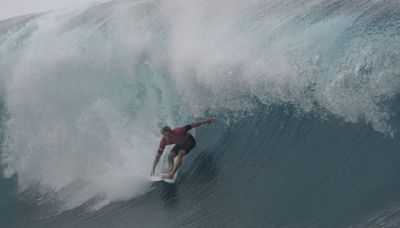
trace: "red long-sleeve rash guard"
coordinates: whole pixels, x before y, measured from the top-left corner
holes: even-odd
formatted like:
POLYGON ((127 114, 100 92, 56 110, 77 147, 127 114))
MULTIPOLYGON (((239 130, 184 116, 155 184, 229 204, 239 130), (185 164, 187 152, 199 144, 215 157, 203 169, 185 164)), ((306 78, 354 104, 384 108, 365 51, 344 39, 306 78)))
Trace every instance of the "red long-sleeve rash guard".
POLYGON ((172 135, 170 139, 168 140, 164 137, 162 137, 162 138, 159 145, 158 153, 160 153, 161 154, 163 152, 166 145, 175 144, 183 144, 187 139, 188 141, 189 135, 190 135, 188 131, 193 128, 190 126, 192 125, 187 125, 185 126, 172 129, 172 135))

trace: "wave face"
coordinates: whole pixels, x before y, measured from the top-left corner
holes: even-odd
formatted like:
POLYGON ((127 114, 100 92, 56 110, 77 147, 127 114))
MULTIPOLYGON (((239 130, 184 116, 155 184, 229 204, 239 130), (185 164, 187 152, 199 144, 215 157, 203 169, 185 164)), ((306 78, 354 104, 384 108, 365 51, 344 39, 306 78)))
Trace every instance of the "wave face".
POLYGON ((54 227, 256 227, 394 227, 399 225, 400 186, 397 178, 400 171, 399 139, 400 118, 400 4, 396 1, 258 1, 186 1, 118 1, 94 5, 80 10, 60 11, 0 21, 0 111, 1 161, 4 177, 0 183, 2 198, 14 209, 18 219, 7 226, 54 227), (219 123, 194 130, 198 145, 185 159, 176 186, 149 182, 147 177, 160 138, 159 127, 165 124, 178 126, 205 116, 216 116, 219 123))

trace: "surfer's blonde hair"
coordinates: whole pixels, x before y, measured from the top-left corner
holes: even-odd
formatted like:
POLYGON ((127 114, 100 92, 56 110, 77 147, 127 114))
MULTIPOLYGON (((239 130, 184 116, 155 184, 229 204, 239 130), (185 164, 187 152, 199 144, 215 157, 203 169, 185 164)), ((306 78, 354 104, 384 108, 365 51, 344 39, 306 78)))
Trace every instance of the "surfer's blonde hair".
POLYGON ((162 134, 167 131, 170 132, 172 131, 171 127, 170 127, 166 125, 167 126, 162 127, 160 130, 161 134, 162 134))

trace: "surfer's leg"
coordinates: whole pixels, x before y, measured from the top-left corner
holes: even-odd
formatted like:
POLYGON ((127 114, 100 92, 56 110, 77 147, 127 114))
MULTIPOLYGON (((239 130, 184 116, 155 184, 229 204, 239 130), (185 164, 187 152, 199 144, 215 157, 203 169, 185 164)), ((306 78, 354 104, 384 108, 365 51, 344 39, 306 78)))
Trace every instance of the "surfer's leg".
POLYGON ((173 150, 171 150, 168 157, 169 171, 170 172, 172 171, 174 164, 174 159, 177 155, 177 153, 173 150))
POLYGON ((185 156, 186 152, 185 150, 181 149, 180 151, 179 149, 177 160, 173 167, 172 171, 165 176, 166 179, 172 179, 174 175, 179 168, 182 162, 183 157, 185 156))

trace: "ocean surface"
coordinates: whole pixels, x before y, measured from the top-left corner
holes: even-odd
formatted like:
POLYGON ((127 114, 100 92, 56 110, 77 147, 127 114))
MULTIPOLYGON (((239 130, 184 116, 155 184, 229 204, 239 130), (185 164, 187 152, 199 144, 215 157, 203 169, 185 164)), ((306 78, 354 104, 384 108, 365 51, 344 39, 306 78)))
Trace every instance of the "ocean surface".
POLYGON ((80 9, 60 10, 8 19, 0 22, 0 227, 37 228, 214 227, 292 227, 339 228, 400 227, 400 2, 396 0, 267 0, 167 0, 125 1, 100 2, 80 9), (148 176, 161 136, 159 130, 162 125, 181 126, 210 116, 217 118, 217 123, 190 130, 197 140, 197 147, 186 156, 175 184, 149 181, 148 176))

